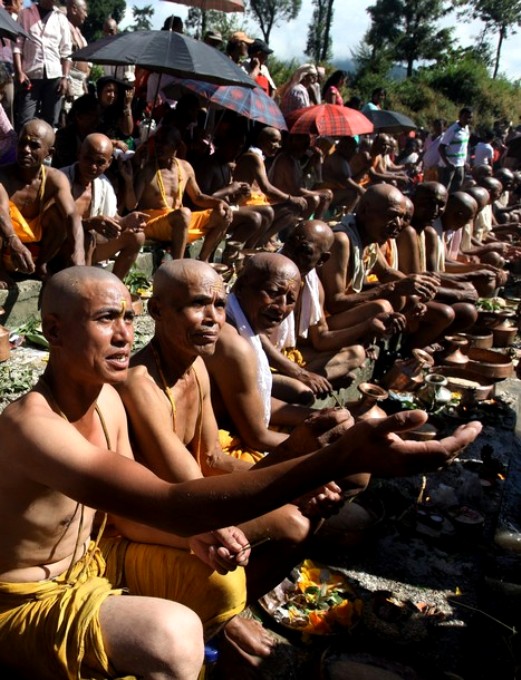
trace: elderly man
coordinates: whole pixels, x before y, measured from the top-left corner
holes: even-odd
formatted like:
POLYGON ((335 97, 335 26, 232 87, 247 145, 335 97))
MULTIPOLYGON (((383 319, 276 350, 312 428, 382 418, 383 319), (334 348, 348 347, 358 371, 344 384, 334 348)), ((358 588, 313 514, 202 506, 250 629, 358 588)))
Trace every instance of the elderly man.
MULTIPOLYGON (((133 461, 122 403, 110 383, 116 384, 125 379, 133 336, 130 296, 121 282, 105 270, 75 266, 57 274, 47 285, 42 302, 43 330, 52 348, 45 374, 33 391, 7 408, 0 417, 0 434, 3 443, 0 455, 0 511, 6 523, 0 537, 0 661, 27 675, 45 680, 61 680, 79 676, 136 675, 148 678, 196 680, 203 659, 202 626, 194 613, 182 605, 155 598, 123 596, 104 577, 105 566, 95 542, 90 542, 95 508, 185 536, 226 525, 231 516, 246 520, 257 512, 265 512, 337 476, 367 469, 379 474, 408 473, 421 468, 434 469, 449 460, 479 433, 479 424, 469 424, 444 441, 425 444, 399 441, 392 433, 425 422, 417 411, 403 419, 391 418, 373 425, 361 424, 322 451, 262 469, 211 479, 199 479, 172 486, 133 461)), ((219 548, 216 536, 202 537, 195 542, 216 545, 212 554, 223 570, 243 563, 248 551, 241 533, 236 531, 219 548)))
POLYGON ((171 254, 174 259, 182 258, 187 244, 200 238, 204 239, 199 258, 203 261, 209 261, 214 251, 233 219, 231 208, 224 200, 203 194, 197 183, 192 166, 188 162, 177 158, 177 153, 182 140, 178 129, 162 127, 152 141, 155 151, 147 160, 143 169, 139 172, 136 185, 137 208, 148 215, 145 231, 147 238, 171 243, 171 254), (185 191, 196 206, 204 209, 192 212, 182 204, 185 191))
POLYGON ((419 275, 407 278, 393 271, 391 275, 378 248, 391 239, 396 239, 403 227, 403 221, 406 211, 406 200, 399 190, 389 185, 377 185, 368 189, 361 199, 357 213, 353 215, 347 215, 335 229, 335 241, 331 250, 331 256, 325 263, 321 271, 321 278, 325 292, 325 306, 328 312, 335 313, 356 307, 365 302, 383 301, 387 300, 385 311, 392 311, 389 307, 389 302, 397 308, 402 308, 404 303, 403 298, 409 295, 417 295, 424 299, 431 299, 436 291, 432 277, 419 275), (373 271, 378 276, 379 284, 366 288, 366 276, 373 271))
MULTIPOLYGON (((34 119, 26 124, 20 131, 17 150, 17 163, 0 168, 0 183, 8 194, 0 194, 0 213, 9 214, 11 219, 0 221, 0 228, 3 245, 4 267, 25 274, 34 274, 42 279, 47 278, 49 262, 59 254, 64 258, 62 264, 81 264, 85 262, 81 221, 77 213, 67 180, 58 170, 46 166, 43 161, 53 152, 54 132, 45 121, 34 119)), ((5 271, 1 277, 6 285, 10 280, 5 271)))
MULTIPOLYGON (((89 134, 81 145, 78 163, 60 169, 68 178, 78 213, 82 219, 83 227, 88 236, 86 240, 86 264, 94 264, 112 257, 116 256, 112 272, 123 280, 129 271, 145 241, 144 228, 146 215, 138 212, 132 212, 121 218, 117 213, 117 199, 114 189, 104 173, 110 166, 113 156, 113 144, 109 138, 101 134, 89 134)), ((122 176, 129 189, 133 192, 132 186, 133 176, 131 166, 122 164, 122 176)))
POLYGON ((62 98, 66 94, 69 78, 70 61, 68 59, 72 51, 69 24, 66 15, 56 7, 54 0, 41 0, 20 11, 18 21, 29 35, 30 39, 19 37, 13 48, 13 60, 18 90, 15 103, 17 123, 17 129, 36 116, 40 117, 53 127, 57 127, 62 98))
POLYGON ((354 312, 347 311, 337 315, 326 316, 324 309, 324 293, 317 271, 329 257, 334 238, 333 232, 325 223, 315 220, 298 225, 280 251, 297 265, 303 282, 294 311, 273 330, 263 344, 271 366, 279 371, 273 375, 274 387, 273 394, 286 401, 296 402, 300 383, 306 384, 308 396, 310 391, 315 395, 322 395, 332 389, 331 381, 343 381, 351 370, 361 365, 365 358, 365 351, 360 344, 365 340, 371 342, 380 329, 385 329, 386 313, 370 317, 358 324, 353 322, 354 312))

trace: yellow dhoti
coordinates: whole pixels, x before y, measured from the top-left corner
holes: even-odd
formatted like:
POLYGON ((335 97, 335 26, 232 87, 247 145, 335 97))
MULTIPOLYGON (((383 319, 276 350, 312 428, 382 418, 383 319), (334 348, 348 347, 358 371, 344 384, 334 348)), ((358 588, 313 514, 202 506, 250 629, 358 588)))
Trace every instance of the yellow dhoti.
POLYGON ((259 206, 270 205, 270 202, 266 195, 261 192, 252 192, 249 198, 243 203, 240 205, 249 206, 259 206))
MULTIPOLYGON (((160 209, 140 210, 149 217, 145 229, 145 237, 160 241, 170 241, 172 235, 170 222, 167 216, 176 211, 172 208, 158 208, 160 209)), ((196 211, 192 212, 188 232, 188 242, 191 243, 201 238, 205 237, 209 230, 208 225, 212 213, 211 209, 200 211, 196 211)))
POLYGON ((114 590, 110 582, 104 577, 105 563, 98 549, 92 543, 87 554, 77 562, 66 580, 64 574, 52 580, 30 583, 12 583, 0 582, 0 662, 16 670, 22 670, 26 678, 30 672, 39 680, 76 680, 80 678, 97 679, 113 677, 117 674, 110 666, 104 647, 98 616, 100 608, 107 597, 121 594, 122 590, 114 590))
POLYGON ((261 460, 264 456, 264 454, 255 450, 244 446, 239 438, 231 435, 228 431, 220 429, 219 432, 219 442, 224 453, 234 458, 242 460, 253 464, 261 460))
POLYGON ((180 603, 195 611, 202 620, 205 631, 223 623, 242 611, 246 604, 246 583, 244 570, 240 568, 225 575, 218 574, 196 556, 185 550, 164 546, 130 542, 121 537, 103 538, 99 544, 107 563, 106 577, 116 586, 128 588, 131 595, 137 595, 162 598, 180 603))

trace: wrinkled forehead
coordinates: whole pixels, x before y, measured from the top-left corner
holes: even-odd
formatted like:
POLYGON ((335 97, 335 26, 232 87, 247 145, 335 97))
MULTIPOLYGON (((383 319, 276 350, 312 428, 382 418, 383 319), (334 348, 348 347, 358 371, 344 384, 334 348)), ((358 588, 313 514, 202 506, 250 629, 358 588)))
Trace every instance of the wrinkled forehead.
POLYGON ((284 267, 273 270, 269 270, 262 273, 258 280, 258 283, 265 288, 274 287, 288 290, 290 289, 297 288, 300 284, 300 276, 297 270, 289 267, 284 267))
POLYGON ((217 297, 223 298, 226 297, 226 292, 224 282, 221 276, 211 269, 206 272, 200 272, 191 276, 187 281, 187 291, 190 298, 199 295, 204 295, 212 298, 217 297))

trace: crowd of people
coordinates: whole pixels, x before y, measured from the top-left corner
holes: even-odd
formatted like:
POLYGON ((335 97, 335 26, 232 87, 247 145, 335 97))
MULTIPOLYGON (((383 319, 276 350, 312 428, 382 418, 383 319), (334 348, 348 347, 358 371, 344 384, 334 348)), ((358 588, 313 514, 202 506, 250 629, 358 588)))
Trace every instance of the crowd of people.
MULTIPOLYGON (((88 65, 69 56, 86 43, 80 31, 88 11, 86 0, 68 0, 65 13, 48 0, 24 8, 4 1, 35 41, 21 39, 11 48, 14 97, 4 88, 5 121, 12 121, 0 169, 0 284, 9 288, 28 275, 42 280, 42 330, 50 345, 49 363, 35 387, 0 415, 0 514, 5 521, 0 543, 0 662, 23 675, 45 679, 135 676, 153 679, 196 679, 203 662, 203 642, 218 634, 232 661, 254 663, 269 655, 274 641, 259 622, 238 616, 246 606, 276 586, 304 557, 332 513, 367 487, 371 477, 431 472, 448 463, 479 434, 480 424, 471 422, 440 441, 414 442, 398 436, 425 423, 426 414, 413 410, 377 421, 355 422, 346 408, 313 409, 315 400, 353 381, 354 370, 375 357, 375 345, 400 335, 403 356, 420 347, 434 354, 445 335, 471 330, 477 319, 475 300, 493 295, 507 281, 508 263, 519 258, 521 176, 515 160, 487 133, 470 153, 472 110, 464 107, 453 125, 435 120, 432 135, 374 135, 334 138, 286 133, 227 112, 211 117, 199 97, 181 90, 173 103, 163 92, 161 75, 110 65, 91 89, 88 65), (156 324, 153 339, 132 357, 133 313, 130 295, 123 282, 145 243, 159 245, 168 255, 155 273, 148 312, 156 324), (239 254, 227 286, 218 271, 239 254), (112 271, 97 265, 112 260, 112 271)), ((287 114, 320 101, 370 111, 384 107, 386 91, 379 87, 366 104, 346 96, 347 74, 305 63, 279 88, 267 69, 268 45, 239 31, 230 36, 224 49, 287 114)), ((213 49, 225 46, 220 33, 210 30, 203 39, 213 49)), ((182 21, 171 16, 163 30, 183 31, 182 21)), ((116 35, 117 23, 108 17, 104 33, 116 35)))

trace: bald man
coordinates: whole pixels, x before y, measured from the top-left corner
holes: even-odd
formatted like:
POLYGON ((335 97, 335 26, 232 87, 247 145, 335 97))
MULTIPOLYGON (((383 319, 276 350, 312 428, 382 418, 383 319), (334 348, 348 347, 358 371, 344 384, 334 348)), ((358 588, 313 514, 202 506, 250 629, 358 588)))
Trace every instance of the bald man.
POLYGON ((371 317, 357 325, 354 312, 349 311, 336 315, 326 316, 324 309, 324 292, 317 271, 329 258, 334 239, 333 231, 324 222, 314 220, 299 224, 284 245, 281 252, 296 264, 304 283, 300 290, 295 309, 281 324, 263 337, 263 345, 271 364, 279 372, 274 375, 274 395, 286 401, 298 403, 299 383, 303 383, 314 395, 323 395, 331 391, 333 383, 344 380, 350 371, 362 364, 366 355, 361 344, 365 340, 371 341, 379 327, 371 317))
POLYGON ((7 272, 14 271, 24 274, 33 274, 44 281, 49 276, 48 265, 59 254, 61 261, 52 263, 54 269, 73 264, 85 264, 83 231, 80 217, 77 212, 67 179, 58 170, 46 166, 44 162, 53 152, 54 132, 48 123, 34 118, 20 129, 16 163, 0 168, 0 184, 6 189, 7 197, 0 193, 0 214, 5 215, 0 224, 4 273, 0 272, 0 278, 7 286, 11 280, 7 272), (10 217, 10 221, 4 217, 7 213, 10 217))
MULTIPOLYGON (((257 453, 242 446, 243 459, 239 459, 224 453, 221 447, 230 437, 224 432, 219 432, 212 407, 209 377, 203 360, 213 356, 225 319, 225 289, 221 278, 209 265, 193 260, 169 262, 161 266, 154 277, 153 295, 149 303, 149 311, 155 321, 154 339, 132 358, 128 380, 118 388, 129 416, 135 451, 140 461, 165 480, 179 482, 201 477, 250 469, 255 460, 263 460, 257 453)), ((297 505, 286 505, 273 512, 245 524, 243 528, 251 545, 269 536, 271 542, 263 549, 259 549, 247 572, 249 602, 253 602, 278 584, 301 559, 304 541, 310 536, 315 523, 302 514, 297 505)), ((272 640, 257 623, 238 618, 226 626, 226 636, 247 653, 262 656, 269 654, 272 640)), ((186 549, 186 540, 174 536, 169 538, 168 545, 186 549)), ((212 596, 204 580, 200 578, 200 597, 207 599, 212 596)), ((335 492, 325 489, 327 496, 335 499, 339 488, 335 492)), ((287 435, 279 434, 276 440, 281 443, 287 440, 287 435)), ((226 368, 230 373, 235 369, 230 365, 226 368)))
MULTIPOLYGON (((227 525, 231 515, 242 520, 270 510, 336 476, 366 470, 379 474, 407 474, 421 468, 434 469, 447 462, 479 433, 479 424, 466 426, 444 441, 424 444, 400 441, 391 433, 425 422, 422 413, 407 414, 401 425, 396 417, 372 425, 362 423, 319 452, 254 471, 171 485, 132 460, 123 405, 111 385, 125 380, 133 335, 130 294, 116 277, 100 268, 72 267, 57 274, 46 286, 42 302, 42 325, 50 346, 50 358, 43 377, 32 391, 5 409, 0 418, 0 512, 5 524, 0 539, 0 661, 27 675, 45 680, 62 680, 79 675, 136 675, 148 678, 196 680, 203 658, 202 622, 187 607, 160 599, 120 595, 104 577, 105 565, 95 543, 90 542, 95 508, 185 536, 227 525)), ((196 543, 214 557, 221 571, 244 562, 249 553, 239 531, 226 538, 220 531, 215 536, 197 539, 196 543)), ((314 439, 305 436, 301 451, 332 423, 331 418, 317 429, 314 439)))
POLYGON ((284 141, 282 150, 275 157, 270 167, 268 175, 270 182, 282 192, 304 198, 307 204, 307 208, 302 216, 308 218, 313 214, 319 219, 323 217, 333 198, 333 192, 330 188, 306 189, 303 163, 304 159, 308 160, 307 155, 310 148, 310 136, 306 134, 288 134, 284 141))
POLYGON ((237 160, 233 175, 235 181, 247 183, 251 187, 252 195, 244 204, 249 205, 272 205, 274 212, 274 220, 264 238, 265 242, 284 228, 293 228, 309 206, 303 196, 295 195, 277 188, 269 179, 265 163, 267 158, 273 158, 281 148, 281 132, 273 127, 266 127, 259 132, 255 146, 251 146, 237 160))
MULTIPOLYGON (((133 211, 124 217, 117 215, 117 198, 113 188, 105 173, 112 163, 113 155, 113 145, 110 139, 102 134, 95 133, 87 136, 81 145, 78 162, 60 169, 69 181, 77 211, 81 218, 86 236, 85 240, 86 258, 87 264, 94 264, 116 256, 112 272, 123 281, 135 261, 145 241, 144 229, 146 221, 146 214, 133 211)), ((130 185, 131 191, 133 175, 130 164, 125 166, 126 172, 123 176, 125 183, 130 185)))
MULTIPOLYGON (((445 186, 437 182, 426 182, 418 185, 413 198, 414 211, 412 217, 411 224, 405 227, 397 238, 398 260, 398 267, 405 275, 425 273, 436 265, 432 260, 427 264, 426 230, 443 214, 447 203, 448 195, 445 186)), ((426 321, 438 323, 438 335, 465 331, 475 323, 477 316, 474 306, 468 302, 475 294, 469 283, 459 282, 452 283, 449 289, 438 281, 434 300, 427 303, 429 309, 426 321)))
MULTIPOLYGON (((416 274, 406 275, 389 267, 380 249, 387 241, 398 237, 404 225, 407 203, 402 193, 391 185, 381 184, 369 187, 361 199, 356 215, 346 215, 335 229, 335 239, 331 251, 331 257, 324 263, 320 273, 325 293, 325 308, 329 313, 338 314, 347 310, 357 310, 357 323, 368 320, 383 312, 388 314, 411 310, 408 314, 414 320, 418 313, 424 313, 425 309, 422 305, 435 297, 437 278, 429 274, 416 274), (367 276, 372 273, 377 277, 378 283, 367 285, 367 276)), ((388 335, 405 330, 406 318, 390 314, 385 324, 385 331, 388 335)), ((421 335, 411 342, 428 343, 425 335, 421 335)))
POLYGON ((169 241, 171 245, 171 254, 174 259, 184 258, 186 245, 200 238, 204 238, 199 257, 203 261, 209 261, 215 249, 224 236, 233 219, 231 207, 223 199, 205 195, 198 186, 192 166, 187 161, 178 159, 177 155, 181 142, 181 135, 177 129, 163 126, 150 141, 155 151, 147 158, 144 168, 137 174, 136 191, 138 209, 148 215, 145 230, 147 238, 161 242, 169 241), (182 205, 185 192, 195 206, 204 210, 192 211, 182 205))
POLYGON ((506 282, 506 274, 499 268, 489 264, 481 263, 477 264, 454 261, 447 253, 446 237, 460 232, 469 223, 475 220, 478 210, 477 202, 468 194, 459 191, 450 194, 444 213, 425 229, 425 239, 427 270, 436 272, 444 286, 453 289, 455 284, 464 283, 466 291, 465 295, 471 296, 457 299, 461 300, 474 301, 477 296, 486 297, 492 296, 498 287, 506 282))

